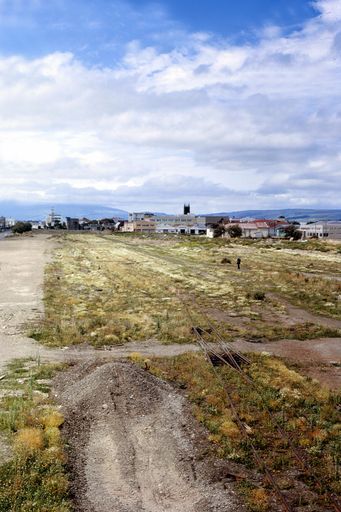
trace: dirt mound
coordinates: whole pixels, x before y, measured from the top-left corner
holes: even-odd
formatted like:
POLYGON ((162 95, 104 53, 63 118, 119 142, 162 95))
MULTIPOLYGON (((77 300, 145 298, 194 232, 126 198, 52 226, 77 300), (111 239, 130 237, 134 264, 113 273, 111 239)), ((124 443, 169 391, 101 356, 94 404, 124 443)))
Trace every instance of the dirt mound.
POLYGON ((226 489, 218 476, 220 464, 204 458, 203 432, 187 411, 186 400, 167 384, 129 363, 116 362, 104 364, 87 363, 76 366, 58 377, 55 383, 55 393, 63 405, 66 418, 64 433, 68 442, 72 482, 72 491, 77 511, 86 512, 224 512, 245 510, 239 504, 232 487, 226 489))

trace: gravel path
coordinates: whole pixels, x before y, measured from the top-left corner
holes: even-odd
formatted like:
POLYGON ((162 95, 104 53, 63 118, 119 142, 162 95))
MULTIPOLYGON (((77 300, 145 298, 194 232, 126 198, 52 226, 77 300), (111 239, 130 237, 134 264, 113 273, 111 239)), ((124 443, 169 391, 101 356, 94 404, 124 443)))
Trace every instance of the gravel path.
POLYGON ((45 357, 49 357, 49 351, 22 334, 24 324, 42 314, 43 309, 42 302, 42 290, 44 266, 48 260, 52 243, 48 235, 42 235, 38 237, 7 238, 0 241, 0 284, 1 288, 0 301, 0 372, 11 359, 19 357, 35 357, 39 354, 45 357))
POLYGON ((58 376, 54 384, 57 399, 62 403, 66 420, 63 430, 69 447, 69 460, 72 477, 72 491, 77 512, 238 512, 245 509, 239 504, 232 485, 224 487, 218 462, 203 457, 203 431, 188 412, 185 399, 167 384, 129 363, 116 362, 97 366, 92 363, 81 364, 58 376))

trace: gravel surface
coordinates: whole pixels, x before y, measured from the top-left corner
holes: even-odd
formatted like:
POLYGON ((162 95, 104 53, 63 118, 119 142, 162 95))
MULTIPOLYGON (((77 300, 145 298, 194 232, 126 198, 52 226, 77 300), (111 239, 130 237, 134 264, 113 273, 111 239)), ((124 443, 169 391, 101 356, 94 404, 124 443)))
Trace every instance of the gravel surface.
POLYGON ((49 357, 49 351, 22 334, 24 324, 42 314, 43 310, 42 299, 42 287, 45 264, 48 260, 52 243, 49 235, 42 235, 38 237, 11 237, 0 241, 0 283, 1 287, 0 302, 0 373, 11 359, 19 357, 35 357, 39 354, 49 357))
POLYGON ((65 416, 64 434, 69 446, 69 456, 72 479, 72 490, 77 512, 229 512, 237 512, 245 510, 239 503, 231 484, 224 485, 218 461, 205 457, 206 443, 203 431, 189 413, 186 400, 169 385, 130 363, 120 362, 102 364, 91 362, 79 364, 57 377, 54 384, 56 398, 62 403, 65 416))

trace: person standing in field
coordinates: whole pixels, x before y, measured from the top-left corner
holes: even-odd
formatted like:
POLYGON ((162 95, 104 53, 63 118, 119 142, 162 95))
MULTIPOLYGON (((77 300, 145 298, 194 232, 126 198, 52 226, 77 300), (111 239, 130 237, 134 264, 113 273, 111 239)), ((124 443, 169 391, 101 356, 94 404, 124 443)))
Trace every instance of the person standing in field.
POLYGON ((237 259, 237 267, 239 271, 240 269, 241 259, 239 256, 237 259))

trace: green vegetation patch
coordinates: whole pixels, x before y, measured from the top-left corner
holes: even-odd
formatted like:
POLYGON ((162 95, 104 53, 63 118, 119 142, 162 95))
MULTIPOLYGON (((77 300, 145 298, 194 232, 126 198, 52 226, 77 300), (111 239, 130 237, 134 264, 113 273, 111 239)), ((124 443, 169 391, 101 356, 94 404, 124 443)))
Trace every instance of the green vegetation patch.
MULTIPOLYGON (((243 370, 244 375, 252 378, 255 384, 253 387, 229 366, 217 367, 217 375, 213 371, 212 367, 201 354, 186 354, 177 357, 161 359, 153 359, 149 365, 153 374, 172 382, 184 390, 192 403, 195 416, 208 430, 210 440, 218 456, 244 465, 251 469, 261 469, 254 463, 251 444, 256 448, 262 460, 273 473, 279 482, 286 482, 286 488, 294 489, 297 478, 314 492, 306 498, 311 505, 318 506, 330 505, 330 494, 340 494, 341 430, 340 395, 321 388, 318 383, 301 375, 277 358, 263 355, 250 355, 251 365, 243 370), (248 434, 246 439, 241 433, 225 390, 224 384, 248 434), (302 469, 287 439, 306 458, 308 468, 302 469), (279 432, 278 426, 286 432, 286 436, 282 437, 279 432)), ((248 490, 247 494, 251 510, 257 510, 253 498, 261 498, 262 492, 255 492, 255 487, 244 482, 243 493, 248 490)), ((264 503, 268 503, 264 496, 264 503)))
POLYGON ((65 467, 66 461, 60 431, 60 427, 64 420, 62 415, 51 399, 48 394, 50 387, 49 382, 58 370, 62 369, 62 365, 42 364, 38 361, 30 360, 15 360, 9 366, 5 378, 0 381, 0 440, 6 447, 7 456, 5 461, 0 464, 0 510, 15 512, 71 512, 72 509, 68 494, 68 481, 65 467))

